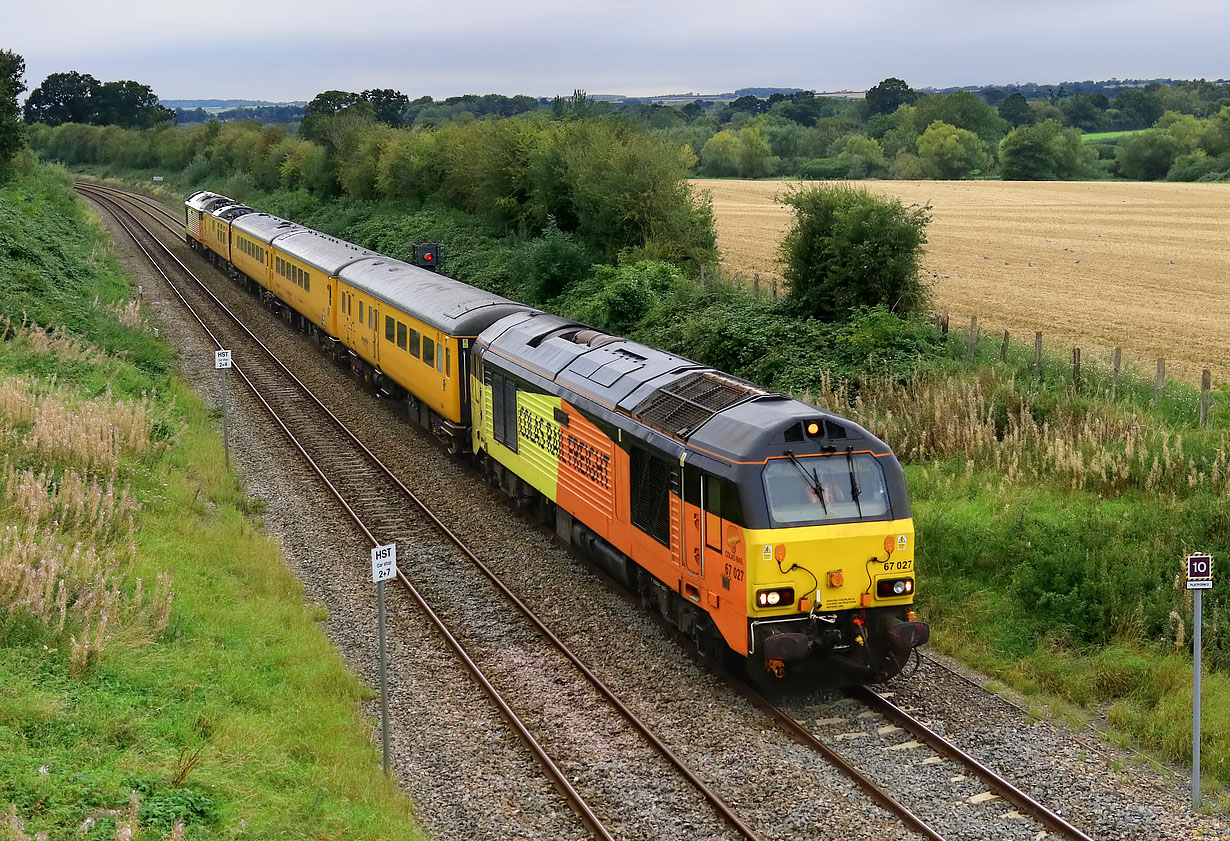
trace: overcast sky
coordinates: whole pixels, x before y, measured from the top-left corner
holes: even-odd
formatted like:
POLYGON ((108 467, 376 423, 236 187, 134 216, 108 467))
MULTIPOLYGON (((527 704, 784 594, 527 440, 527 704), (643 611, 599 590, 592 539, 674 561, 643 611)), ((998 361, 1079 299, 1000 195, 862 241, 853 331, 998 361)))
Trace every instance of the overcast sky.
POLYGON ((549 96, 580 88, 594 94, 712 93, 764 86, 862 90, 891 75, 918 87, 1117 78, 1229 78, 1230 3, 1187 0, 1017 0, 1011 3, 964 0, 867 0, 841 3, 707 0, 571 0, 415 2, 384 0, 215 0, 208 2, 22 0, 6 9, 0 45, 26 57, 28 87, 35 88, 49 73, 77 70, 104 80, 132 79, 150 85, 162 99, 306 100, 325 89, 395 88, 413 97, 487 92, 549 96))

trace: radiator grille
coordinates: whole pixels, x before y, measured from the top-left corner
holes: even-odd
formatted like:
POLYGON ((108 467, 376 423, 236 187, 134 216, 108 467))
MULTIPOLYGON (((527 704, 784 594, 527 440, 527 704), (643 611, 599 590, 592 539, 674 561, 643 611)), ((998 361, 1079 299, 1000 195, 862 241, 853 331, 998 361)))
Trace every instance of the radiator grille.
POLYGON ((768 393, 747 383, 710 371, 703 371, 687 375, 655 391, 633 410, 632 415, 650 425, 684 439, 701 424, 717 413, 748 398, 768 393))
POLYGON ((632 446, 629 453, 631 494, 630 505, 631 523, 668 548, 670 544, 670 531, 669 494, 672 481, 671 466, 669 462, 650 453, 638 446, 632 446))

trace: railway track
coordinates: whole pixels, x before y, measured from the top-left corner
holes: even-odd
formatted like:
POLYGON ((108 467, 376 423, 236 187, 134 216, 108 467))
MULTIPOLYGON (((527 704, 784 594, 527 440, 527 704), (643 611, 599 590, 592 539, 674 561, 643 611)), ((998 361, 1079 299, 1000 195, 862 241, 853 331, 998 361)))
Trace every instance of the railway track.
MULTIPOLYGON (((249 330, 175 255, 108 190, 82 185, 78 189, 108 207, 218 348, 230 347, 236 360, 234 371, 300 454, 314 474, 373 546, 394 542, 410 547, 423 540, 423 517, 469 561, 563 661, 556 670, 561 674, 570 667, 631 727, 640 734, 665 765, 694 788, 720 820, 739 837, 755 841, 761 837, 598 678, 501 580, 481 559, 434 514, 429 506, 394 474, 346 425, 249 330), (177 284, 161 264, 169 259, 193 284, 177 284), (207 323, 203 310, 212 305, 227 315, 222 322, 207 323), (138 230, 165 249, 159 261, 137 234, 138 230), (419 512, 414 518, 406 517, 407 501, 419 512)), ((550 780, 594 837, 611 841, 616 837, 598 811, 573 784, 563 769, 513 708, 499 682, 468 649, 488 643, 450 627, 438 606, 432 607, 421 581, 418 586, 399 570, 398 582, 444 639, 537 760, 550 780)), ((147 209, 148 213, 169 216, 159 209, 147 209)), ((160 223, 173 233, 181 233, 160 219, 160 223)), ((523 628, 516 635, 523 640, 528 634, 523 628)))
MULTIPOLYGON (((324 454, 313 468, 357 523, 364 516, 363 522, 372 526, 362 526, 371 540, 386 539, 383 535, 396 535, 400 529, 404 531, 404 512, 383 510, 380 506, 392 498, 412 501, 434 525, 467 555, 469 561, 477 566, 494 586, 502 589, 504 595, 523 615, 532 616, 532 612, 498 581, 498 577, 482 564, 476 555, 464 547, 462 543, 408 488, 352 435, 352 446, 362 449, 369 471, 357 477, 352 468, 347 468, 348 456, 333 458, 324 454), (383 489, 372 493, 373 481, 377 483, 383 489), (340 477, 333 484, 330 476, 340 477), (348 499, 356 501, 352 504, 347 503, 348 499)), ((849 777, 876 802, 895 815, 914 832, 934 841, 943 841, 943 837, 886 790, 890 786, 882 786, 873 781, 872 776, 859 770, 855 765, 825 743, 793 716, 749 690, 746 694, 781 728, 795 740, 824 756, 826 761, 832 764, 849 777)), ((1089 841, 1089 837, 1021 792, 1000 777, 987 777, 987 784, 996 797, 1004 797, 1015 805, 1020 813, 1036 816, 1040 823, 1063 837, 1089 841)), ((94 186, 82 186, 82 190, 96 197, 104 196, 109 197, 101 200, 113 202, 127 201, 138 205, 141 211, 152 216, 178 239, 183 238, 180 219, 152 200, 94 186)), ((712 806, 724 817, 729 826, 738 829, 747 839, 756 837, 732 811, 726 813, 719 804, 722 798, 700 787, 703 783, 698 787, 712 806)), ((958 762, 963 755, 955 746, 943 742, 937 734, 932 734, 928 739, 939 740, 924 742, 939 754, 958 762)), ((319 400, 313 399, 318 405, 312 412, 328 414, 329 420, 316 426, 345 427, 319 400)), ((573 667, 590 679, 591 684, 602 685, 574 655, 571 659, 573 667)), ((657 737, 637 728, 647 740, 662 752, 669 753, 657 737)), ((280 387, 282 391, 310 393, 306 386, 296 380, 293 385, 280 387)), ((597 837, 606 837, 578 807, 574 807, 597 837)), ((536 632, 548 639, 555 639, 543 623, 538 622, 536 632)), ((680 770, 681 763, 674 765, 676 771, 692 782, 696 774, 680 770)), ((305 457, 312 459, 307 447, 296 444, 305 457)), ((880 702, 867 698, 866 703, 891 703, 876 695, 880 702)), ((891 711, 879 708, 878 714, 887 716, 894 715, 891 711)), ((260 344, 259 350, 273 359, 273 354, 260 344)), ((607 701, 619 705, 613 694, 607 701)), ((286 426, 282 426, 289 436, 295 434, 286 426)), ((266 408, 273 414, 274 409, 266 403, 266 408)), ((403 586, 409 586, 409 581, 403 581, 403 586)), ((431 611, 424 604, 425 613, 431 611)), ((981 769, 990 775, 989 769, 981 769)), ((416 601, 423 596, 415 596, 416 601)), ((181 262, 180 267, 187 271, 181 262)), ((251 340, 258 342, 253 335, 251 340)))

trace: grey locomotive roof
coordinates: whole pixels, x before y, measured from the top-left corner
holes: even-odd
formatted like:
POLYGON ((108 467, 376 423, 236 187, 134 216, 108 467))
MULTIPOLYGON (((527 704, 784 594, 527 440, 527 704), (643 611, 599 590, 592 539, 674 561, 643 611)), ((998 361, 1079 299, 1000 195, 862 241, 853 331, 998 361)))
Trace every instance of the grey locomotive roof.
POLYGON ((387 257, 377 256, 350 263, 340 271, 339 279, 453 336, 476 336, 495 321, 515 313, 535 310, 527 306, 413 265, 387 257))
POLYGON ((498 355, 497 365, 546 386, 549 381, 587 400, 600 415, 615 410, 636 419, 658 433, 647 430, 640 436, 668 450, 667 437, 735 462, 750 458, 758 460, 771 446, 786 444, 787 429, 797 426, 798 440, 803 438, 802 422, 824 419, 826 442, 887 453, 887 446, 853 422, 794 399, 762 390, 753 384, 679 356, 629 340, 603 333, 566 319, 542 312, 528 312, 507 317, 480 335, 479 346, 498 355))
POLYGON ((617 407, 630 413, 642 400, 665 384, 699 370, 712 370, 691 360, 629 340, 595 331, 582 324, 545 313, 528 313, 493 326, 479 341, 506 357, 525 363, 532 369, 553 379, 562 386, 589 397, 610 408, 617 407))
POLYGON ((185 204, 190 207, 197 210, 203 209, 206 204, 216 199, 225 198, 219 194, 206 190, 202 190, 194 193, 186 199, 185 204))
POLYGON ((356 261, 381 255, 347 242, 310 229, 300 228, 278 236, 274 244, 276 248, 320 270, 329 276, 337 276, 345 266, 356 261))
POLYGON ((270 242, 277 236, 293 232, 309 230, 300 225, 267 213, 250 213, 236 220, 233 224, 234 228, 266 244, 270 242))

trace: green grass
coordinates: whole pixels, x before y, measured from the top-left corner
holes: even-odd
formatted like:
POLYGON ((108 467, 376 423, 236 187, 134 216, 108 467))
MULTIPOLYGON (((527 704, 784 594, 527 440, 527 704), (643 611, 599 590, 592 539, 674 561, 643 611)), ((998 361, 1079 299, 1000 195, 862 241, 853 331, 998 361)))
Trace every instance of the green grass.
MULTIPOLYGON (((144 331, 108 322, 92 304, 80 305, 75 295, 107 294, 112 302, 129 293, 118 268, 59 175, 43 171, 0 189, 0 240, 21 245, 4 256, 6 272, 26 266, 29 282, 23 290, 5 289, 4 306, 41 307, 45 322, 63 301, 66 325, 110 352, 84 357, 45 351, 19 330, 0 345, 0 378, 35 372, 65 391, 92 397, 110 388, 116 400, 153 391, 162 443, 143 455, 125 458, 118 476, 141 501, 133 555, 115 554, 129 596, 137 576, 149 583, 161 572, 171 572, 175 599, 169 623, 160 633, 115 625, 115 636, 92 667, 72 677, 70 636, 83 633, 71 625, 62 632, 0 601, 0 814, 14 807, 30 836, 45 830, 53 837, 115 838, 115 818, 103 817, 87 834, 76 833, 91 812, 125 808, 135 790, 139 804, 138 839, 167 838, 176 821, 186 824, 188 838, 419 839, 407 801, 381 772, 379 755, 371 743, 372 723, 358 708, 372 693, 349 673, 321 628, 322 609, 305 604, 302 589, 252 513, 255 507, 223 466, 217 419, 170 369, 171 351, 144 331), (38 302, 40 283, 63 284, 55 304, 38 302), (194 754, 200 760, 176 786, 174 780, 194 754), (46 226, 35 235, 24 229, 26 221, 46 226)), ((36 462, 17 435, 1 434, 0 449, 18 465, 36 462)), ((0 502, 0 524, 21 522, 21 516, 0 502)))
POLYGON ((1084 133, 1082 139, 1087 142, 1117 139, 1126 136, 1131 136, 1145 130, 1141 129, 1139 130, 1129 130, 1102 132, 1084 133))

